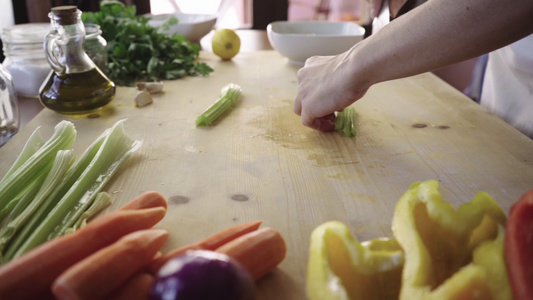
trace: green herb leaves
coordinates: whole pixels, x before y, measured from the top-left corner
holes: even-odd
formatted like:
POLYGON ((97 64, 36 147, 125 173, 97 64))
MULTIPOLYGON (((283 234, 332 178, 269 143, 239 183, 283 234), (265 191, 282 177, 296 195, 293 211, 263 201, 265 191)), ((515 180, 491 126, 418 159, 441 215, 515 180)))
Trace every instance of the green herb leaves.
POLYGON ((107 75, 118 85, 132 86, 136 80, 150 81, 178 79, 187 76, 207 75, 214 70, 206 64, 198 61, 200 46, 185 40, 185 36, 175 35, 170 37, 164 32, 170 26, 179 22, 173 17, 158 29, 147 25, 148 18, 136 15, 135 6, 125 6, 119 1, 102 1, 99 12, 84 12, 81 19, 86 23, 92 23, 100 25, 104 39, 108 42, 108 52, 107 75))

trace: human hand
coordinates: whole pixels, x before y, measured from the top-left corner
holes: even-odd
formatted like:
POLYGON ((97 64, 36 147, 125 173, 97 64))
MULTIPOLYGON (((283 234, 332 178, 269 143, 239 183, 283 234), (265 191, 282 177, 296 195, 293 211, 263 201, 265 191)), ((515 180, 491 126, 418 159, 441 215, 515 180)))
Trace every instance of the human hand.
POLYGON ((335 124, 335 111, 339 111, 345 108, 363 96, 368 88, 358 84, 358 77, 356 77, 351 64, 351 50, 340 55, 334 56, 317 56, 309 58, 303 68, 298 71, 298 90, 293 109, 296 114, 300 115, 302 124, 320 131, 329 131, 334 130, 335 124))
MULTIPOLYGON (((394 18, 397 16, 400 10, 407 1, 408 0, 389 0, 389 8, 391 17, 394 18)), ((368 0, 370 7, 370 12, 371 18, 376 18, 381 8, 382 4, 384 0, 368 0)))

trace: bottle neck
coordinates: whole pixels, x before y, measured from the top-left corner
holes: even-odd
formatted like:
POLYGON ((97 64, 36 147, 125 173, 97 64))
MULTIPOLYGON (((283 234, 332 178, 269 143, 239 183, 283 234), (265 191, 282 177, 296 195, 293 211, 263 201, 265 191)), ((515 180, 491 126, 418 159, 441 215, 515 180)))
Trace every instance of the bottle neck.
POLYGON ((78 73, 88 71, 95 67, 95 65, 86 53, 83 46, 85 38, 85 28, 79 16, 82 14, 78 14, 76 21, 71 24, 62 24, 61 20, 51 18, 52 30, 56 31, 59 38, 57 39, 56 44, 57 59, 61 65, 65 66, 65 73, 78 73))

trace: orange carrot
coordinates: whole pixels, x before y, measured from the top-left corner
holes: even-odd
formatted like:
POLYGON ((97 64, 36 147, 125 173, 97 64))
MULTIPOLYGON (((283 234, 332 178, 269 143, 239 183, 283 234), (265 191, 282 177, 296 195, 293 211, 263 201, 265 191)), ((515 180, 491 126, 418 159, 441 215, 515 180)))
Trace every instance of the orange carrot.
POLYGON ((114 243, 94 253, 70 267, 57 278, 52 285, 52 291, 58 300, 75 299, 84 300, 103 299, 109 296, 144 268, 148 266, 157 252, 162 248, 168 237, 167 231, 162 229, 147 229, 134 232, 126 235, 114 243))
POLYGON ((208 237, 196 243, 188 245, 175 249, 156 260, 150 267, 149 272, 154 275, 156 275, 158 271, 167 261, 176 256, 184 253, 188 250, 209 250, 213 251, 226 243, 250 232, 256 231, 261 225, 262 221, 253 221, 246 223, 235 225, 208 237))
POLYGON ((282 236, 277 230, 270 228, 264 228, 239 237, 223 245, 214 251, 223 253, 231 257, 240 263, 250 274, 254 280, 258 280, 278 266, 282 262, 286 255, 286 245, 282 236))
POLYGON ((110 296, 107 300, 144 300, 148 299, 150 291, 155 280, 153 275, 146 273, 142 272, 137 274, 131 279, 126 282, 126 284, 121 287, 110 296))
POLYGON ((156 224, 164 217, 166 210, 160 207, 138 210, 118 210, 99 217, 90 222, 84 227, 70 234, 49 241, 0 267, 0 299, 41 299, 50 291, 50 286, 57 276, 69 267, 98 250, 111 244, 126 234, 139 230, 150 228, 156 224))
POLYGON ((162 207, 167 209, 167 202, 164 196, 157 192, 150 191, 142 194, 138 196, 126 204, 121 208, 122 210, 133 209, 141 209, 157 207, 162 207))

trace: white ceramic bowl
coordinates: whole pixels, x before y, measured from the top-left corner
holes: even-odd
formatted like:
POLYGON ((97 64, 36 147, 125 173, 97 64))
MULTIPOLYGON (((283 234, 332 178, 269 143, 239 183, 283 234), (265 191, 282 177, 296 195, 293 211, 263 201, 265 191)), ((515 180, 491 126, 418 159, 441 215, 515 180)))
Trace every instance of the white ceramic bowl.
POLYGON ((172 16, 176 17, 178 23, 170 27, 168 33, 171 37, 173 34, 184 35, 186 39, 192 42, 197 42, 211 31, 216 23, 217 17, 216 15, 208 14, 194 14, 172 13, 173 14, 146 15, 150 20, 147 24, 153 27, 159 27, 172 16))
POLYGON ((306 59, 312 56, 319 55, 323 56, 340 54, 348 50, 353 46, 364 38, 365 29, 361 26, 352 22, 303 21, 277 21, 270 23, 267 27, 268 38, 272 47, 284 56, 288 57, 289 61, 294 64, 303 65, 306 59))

